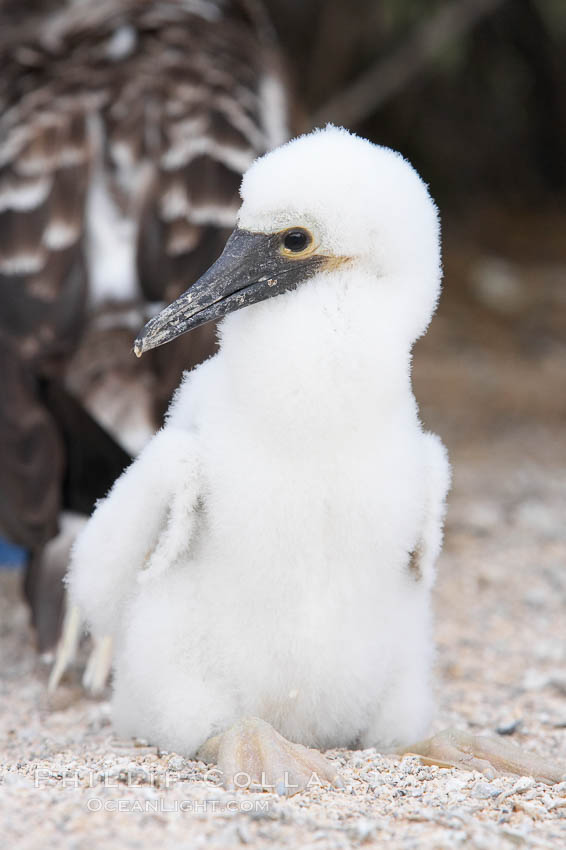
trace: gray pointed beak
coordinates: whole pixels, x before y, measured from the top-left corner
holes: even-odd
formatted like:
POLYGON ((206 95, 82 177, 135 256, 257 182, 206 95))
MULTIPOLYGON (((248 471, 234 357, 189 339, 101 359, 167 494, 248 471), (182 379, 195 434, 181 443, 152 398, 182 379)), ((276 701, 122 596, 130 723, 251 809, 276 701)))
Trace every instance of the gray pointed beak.
POLYGON ((139 357, 142 353, 171 341, 177 337, 207 322, 218 320, 229 313, 295 288, 306 279, 311 277, 324 267, 329 258, 314 253, 302 258, 290 258, 281 251, 281 233, 265 234, 235 229, 229 238, 222 254, 206 273, 175 301, 148 322, 134 343, 134 352, 139 357))

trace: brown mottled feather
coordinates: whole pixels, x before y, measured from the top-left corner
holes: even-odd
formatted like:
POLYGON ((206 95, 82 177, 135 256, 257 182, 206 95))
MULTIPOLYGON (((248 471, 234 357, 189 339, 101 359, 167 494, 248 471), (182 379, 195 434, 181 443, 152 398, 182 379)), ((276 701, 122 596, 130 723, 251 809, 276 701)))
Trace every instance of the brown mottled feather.
MULTIPOLYGON (((157 426, 183 370, 199 363, 215 350, 214 327, 206 327, 153 354, 132 369, 129 356, 130 341, 147 316, 146 303, 170 301, 195 280, 218 255, 235 220, 241 174, 254 157, 285 139, 285 110, 266 101, 264 83, 269 78, 283 86, 281 66, 271 28, 260 5, 253 0, 102 0, 85 4, 50 3, 41 14, 42 4, 33 3, 28 17, 10 0, 0 0, 0 347, 3 374, 0 416, 0 532, 33 550, 33 575, 41 574, 41 545, 57 531, 66 454, 61 442, 61 424, 38 391, 40 381, 66 386, 119 443, 126 441, 124 411, 114 411, 114 400, 124 394, 152 427, 157 426), (135 291, 96 292, 97 266, 106 252, 92 235, 105 214, 93 206, 93 187, 102 192, 117 226, 131 233, 132 264, 137 280, 135 291), (119 327, 123 300, 128 319, 119 327), (113 352, 111 364, 103 352, 113 352)), ((39 635, 43 647, 54 637, 39 635)))
POLYGON ((62 442, 55 422, 39 399, 36 375, 9 338, 0 332, 0 358, 2 365, 2 379, 0 383, 0 408, 2 412, 2 485, 0 489, 0 515, 2 519, 2 532, 16 543, 35 548, 48 541, 57 531, 58 514, 61 506, 61 492, 60 481, 64 463, 62 442))

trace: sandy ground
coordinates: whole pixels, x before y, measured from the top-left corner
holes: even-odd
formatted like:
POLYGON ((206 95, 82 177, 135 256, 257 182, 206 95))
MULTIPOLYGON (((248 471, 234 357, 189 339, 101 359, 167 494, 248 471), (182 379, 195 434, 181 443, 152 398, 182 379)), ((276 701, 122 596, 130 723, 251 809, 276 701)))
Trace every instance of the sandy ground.
POLYGON ((417 346, 414 383, 426 423, 444 436, 454 463, 454 483, 436 593, 438 661, 436 730, 451 725, 478 733, 507 734, 507 739, 565 766, 565 781, 552 787, 524 778, 424 766, 415 758, 384 757, 374 751, 332 751, 344 781, 342 790, 315 788, 289 799, 245 791, 229 793, 217 787, 205 766, 136 742, 117 741, 112 734, 108 702, 87 700, 71 680, 49 705, 45 696, 46 670, 37 660, 14 573, 2 574, 1 601, 1 822, 2 847, 234 847, 345 848, 353 847, 424 848, 566 848, 566 514, 565 349, 557 330, 565 277, 546 267, 537 273, 554 308, 539 313, 521 296, 521 276, 512 269, 516 284, 500 286, 500 303, 485 305, 481 278, 503 272, 489 263, 477 267, 466 297, 448 295, 428 337, 417 346))

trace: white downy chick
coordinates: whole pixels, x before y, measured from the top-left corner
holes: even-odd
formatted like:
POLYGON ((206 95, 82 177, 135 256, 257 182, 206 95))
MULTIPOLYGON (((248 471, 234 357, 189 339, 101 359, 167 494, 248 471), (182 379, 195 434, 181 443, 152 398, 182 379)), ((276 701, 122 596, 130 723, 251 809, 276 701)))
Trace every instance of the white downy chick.
POLYGON ((438 213, 421 178, 401 155, 333 127, 297 139, 256 161, 243 178, 238 226, 217 263, 179 299, 150 322, 135 346, 138 354, 223 314, 220 352, 186 376, 174 400, 167 423, 99 505, 76 545, 69 580, 70 593, 97 635, 112 634, 115 642, 113 717, 119 734, 140 736, 191 757, 205 741, 249 714, 264 719, 289 740, 315 747, 352 746, 390 748, 424 736, 432 714, 431 667, 434 656, 430 596, 440 544, 450 466, 439 438, 422 430, 410 380, 411 348, 430 322, 439 294, 441 276, 438 213))

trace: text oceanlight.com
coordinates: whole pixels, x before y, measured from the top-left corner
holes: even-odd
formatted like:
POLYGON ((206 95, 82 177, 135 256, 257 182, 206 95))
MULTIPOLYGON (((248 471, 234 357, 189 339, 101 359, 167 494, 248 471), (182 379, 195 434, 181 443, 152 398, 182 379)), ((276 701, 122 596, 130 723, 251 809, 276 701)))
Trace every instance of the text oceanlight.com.
POLYGON ((173 800, 160 797, 152 800, 128 799, 109 799, 105 800, 98 797, 92 797, 87 802, 86 807, 91 812, 96 812, 149 813, 185 813, 213 815, 227 812, 250 813, 268 813, 270 808, 270 800, 216 800, 212 799, 202 800, 173 800))

